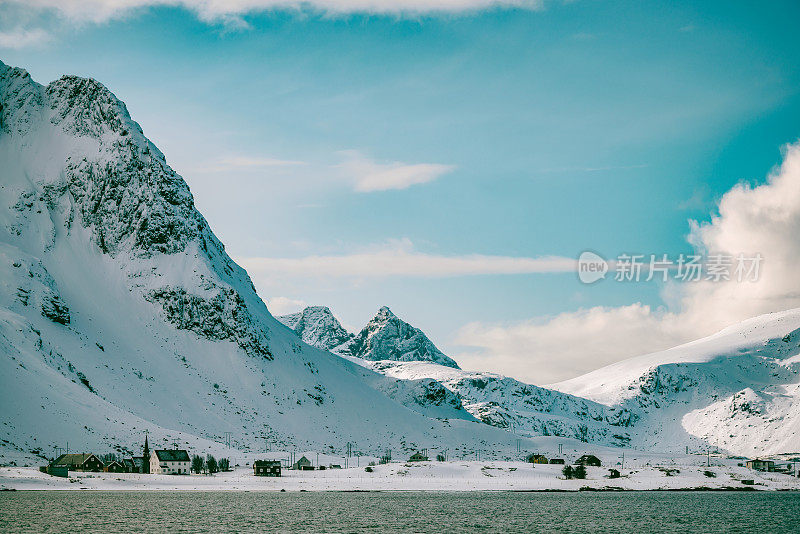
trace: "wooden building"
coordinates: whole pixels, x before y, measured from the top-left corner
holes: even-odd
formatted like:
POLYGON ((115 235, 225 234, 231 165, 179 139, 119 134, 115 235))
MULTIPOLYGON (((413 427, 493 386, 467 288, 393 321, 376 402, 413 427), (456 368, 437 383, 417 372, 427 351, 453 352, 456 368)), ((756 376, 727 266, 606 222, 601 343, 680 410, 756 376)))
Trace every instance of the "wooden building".
POLYGON ((551 458, 549 461, 550 464, 564 465, 565 464, 565 460, 562 458, 551 458))
POLYGON ((281 461, 261 460, 257 460, 253 463, 254 475, 257 476, 264 476, 281 477, 281 461))
POLYGON ((527 461, 530 463, 539 464, 547 464, 549 463, 548 459, 544 456, 540 454, 532 454, 527 457, 527 461))
POLYGON ((753 459, 746 462, 746 466, 751 469, 759 471, 774 472, 775 470, 775 462, 770 460, 753 459))
POLYGON ((423 452, 417 452, 410 456, 409 460, 410 462, 427 461, 429 460, 427 456, 428 455, 423 454, 423 452))
POLYGON ((88 471, 99 472, 103 470, 104 466, 103 462, 93 454, 89 453, 83 453, 79 454, 63 454, 53 461, 51 465, 58 467, 65 467, 71 471, 88 471))
POLYGON ((126 472, 125 466, 121 462, 114 460, 104 466, 103 471, 113 473, 121 473, 126 472))
POLYGON ((304 456, 303 456, 292 465, 292 469, 299 470, 307 469, 312 467, 311 461, 304 456))
POLYGON ((593 466, 597 467, 601 466, 601 462, 599 458, 591 454, 587 454, 580 457, 576 462, 577 465, 589 466, 593 466))

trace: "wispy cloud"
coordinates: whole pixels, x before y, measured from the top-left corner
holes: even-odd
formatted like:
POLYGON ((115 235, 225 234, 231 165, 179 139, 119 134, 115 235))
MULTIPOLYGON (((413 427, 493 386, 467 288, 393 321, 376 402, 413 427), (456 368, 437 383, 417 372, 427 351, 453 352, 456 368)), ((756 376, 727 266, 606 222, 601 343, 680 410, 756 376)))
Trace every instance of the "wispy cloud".
POLYGON ((52 36, 48 32, 41 28, 29 29, 18 27, 10 30, 0 31, 0 48, 13 49, 19 49, 40 46, 47 43, 52 40, 52 36))
POLYGON ((552 256, 542 257, 518 257, 470 254, 451 256, 421 253, 414 250, 413 245, 407 238, 386 244, 377 249, 344 255, 319 255, 296 258, 277 258, 253 257, 236 259, 256 278, 272 278, 283 275, 295 277, 352 277, 356 278, 395 277, 416 277, 433 278, 478 275, 574 272, 576 267, 576 259, 552 256))
POLYGON ((368 192, 405 189, 413 185, 431 182, 454 170, 456 166, 443 164, 427 163, 410 164, 399 162, 378 163, 366 157, 358 151, 351 150, 342 152, 347 160, 338 167, 344 172, 346 179, 352 180, 355 191, 362 192, 368 192))
POLYGON ((124 16, 138 9, 157 6, 181 6, 193 12, 203 21, 239 26, 246 24, 241 17, 262 12, 281 10, 304 11, 317 11, 331 14, 364 13, 403 15, 453 13, 501 7, 534 10, 542 9, 544 0, 2 0, 2 3, 22 5, 35 10, 54 12, 71 20, 101 22, 124 16))

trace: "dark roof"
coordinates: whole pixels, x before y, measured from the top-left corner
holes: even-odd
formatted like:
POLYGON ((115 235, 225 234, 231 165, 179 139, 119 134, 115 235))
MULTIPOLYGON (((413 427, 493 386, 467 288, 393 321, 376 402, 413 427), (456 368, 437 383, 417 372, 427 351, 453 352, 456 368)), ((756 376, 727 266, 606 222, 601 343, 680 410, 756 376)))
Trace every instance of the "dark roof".
POLYGON ((189 462, 190 460, 187 450, 180 450, 174 449, 172 450, 156 450, 154 451, 159 461, 180 462, 189 462))
POLYGON ((89 453, 82 453, 78 454, 63 454, 53 461, 52 465, 81 465, 87 460, 95 455, 89 453))
POLYGON ((254 466, 259 466, 263 467, 281 465, 281 462, 278 460, 258 460, 254 461, 254 466))

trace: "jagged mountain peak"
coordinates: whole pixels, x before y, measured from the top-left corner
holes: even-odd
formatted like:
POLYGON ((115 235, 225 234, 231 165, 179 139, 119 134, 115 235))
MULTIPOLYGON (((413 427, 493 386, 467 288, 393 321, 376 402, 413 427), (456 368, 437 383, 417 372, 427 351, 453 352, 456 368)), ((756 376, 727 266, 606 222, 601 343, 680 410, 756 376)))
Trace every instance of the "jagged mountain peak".
POLYGON ((303 341, 313 346, 326 350, 332 350, 348 342, 353 336, 339 322, 327 306, 309 306, 299 312, 282 316, 276 318, 297 333, 303 341))
POLYGON ((404 361, 427 361, 458 369, 457 363, 439 350, 421 330, 403 321, 394 314, 388 306, 382 306, 362 330, 355 335, 345 330, 327 306, 310 306, 299 312, 278 317, 276 318, 297 333, 303 341, 313 346, 345 356, 351 356, 373 361, 385 360, 404 361))
POLYGON ((342 353, 368 360, 421 361, 428 361, 454 368, 459 368, 456 362, 440 351, 421 330, 407 323, 395 315, 387 306, 383 306, 361 331, 353 339, 342 353))

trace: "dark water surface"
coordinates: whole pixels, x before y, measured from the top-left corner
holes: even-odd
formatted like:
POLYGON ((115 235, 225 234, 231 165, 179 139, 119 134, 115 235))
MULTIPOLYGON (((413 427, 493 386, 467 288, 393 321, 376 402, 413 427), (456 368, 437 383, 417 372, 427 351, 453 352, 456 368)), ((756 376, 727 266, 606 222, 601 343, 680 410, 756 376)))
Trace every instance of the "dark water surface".
POLYGON ((500 493, 340 493, 157 492, 39 491, 37 492, 0 492, 0 532, 259 532, 269 531, 318 533, 323 532, 500 532, 729 533, 800 533, 800 493, 660 492, 500 493))

